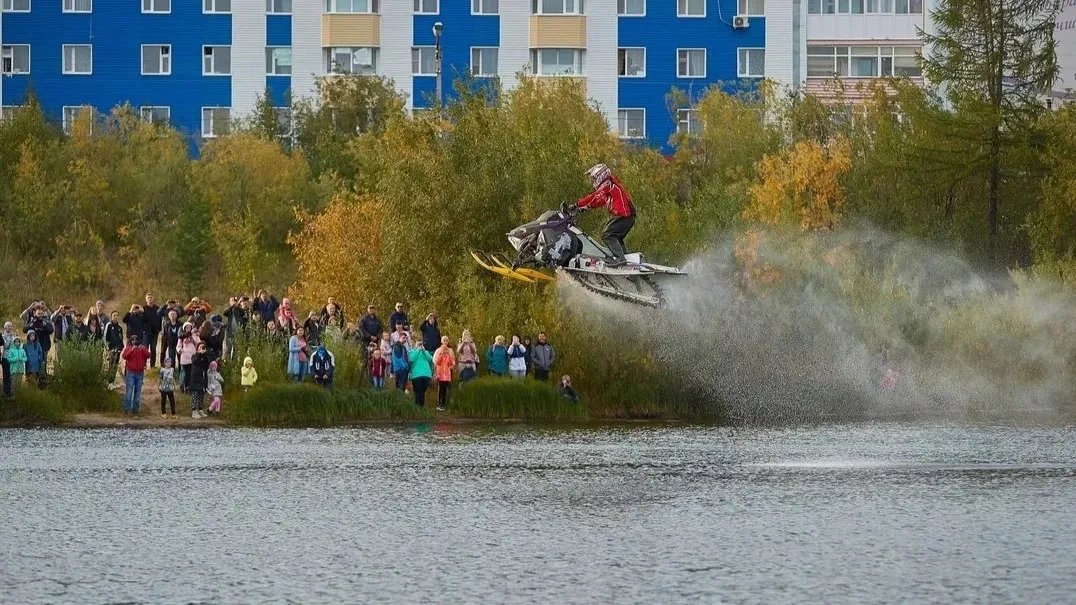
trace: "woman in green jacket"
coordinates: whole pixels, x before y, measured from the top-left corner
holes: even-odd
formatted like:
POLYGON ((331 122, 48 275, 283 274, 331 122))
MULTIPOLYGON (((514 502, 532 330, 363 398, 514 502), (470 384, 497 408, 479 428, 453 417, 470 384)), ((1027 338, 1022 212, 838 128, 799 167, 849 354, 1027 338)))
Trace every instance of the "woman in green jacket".
POLYGON ((494 344, 490 346, 486 353, 487 363, 487 367, 490 375, 502 377, 507 373, 509 362, 508 350, 505 345, 505 338, 499 334, 495 340, 494 344))
POLYGON ((421 407, 424 406, 425 398, 425 393, 433 377, 433 359, 431 353, 420 346, 414 348, 409 352, 408 357, 411 381, 414 392, 416 404, 421 407))

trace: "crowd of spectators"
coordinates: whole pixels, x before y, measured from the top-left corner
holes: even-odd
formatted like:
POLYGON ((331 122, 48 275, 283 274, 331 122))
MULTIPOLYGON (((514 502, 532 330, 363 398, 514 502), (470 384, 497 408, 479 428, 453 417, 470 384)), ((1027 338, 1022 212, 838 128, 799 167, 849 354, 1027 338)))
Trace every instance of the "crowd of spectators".
MULTIPOLYGON (((34 301, 19 317, 21 333, 10 320, 4 324, 0 353, 4 396, 11 396, 13 385, 28 383, 44 389, 49 381, 49 361, 63 356, 63 344, 77 340, 102 347, 106 379, 110 389, 121 388, 116 378, 123 367, 125 414, 139 414, 145 372, 160 365, 161 416, 175 416, 175 391, 189 395, 192 417, 201 418, 221 410, 224 388, 223 367, 236 361, 242 347, 256 341, 280 348, 280 362, 293 382, 309 381, 331 389, 337 361, 328 344, 361 347, 370 384, 377 390, 390 386, 413 395, 417 405, 425 405, 427 391, 436 383, 438 411, 447 409, 453 382, 462 387, 478 376, 482 367, 489 376, 548 381, 556 362, 556 351, 544 332, 538 334, 536 343, 528 336, 512 335, 510 341, 499 334, 488 347, 479 346, 467 329, 456 343, 442 333, 437 313, 428 313, 414 331, 404 304, 398 302, 385 323, 371 304, 359 319, 349 323, 343 307, 331 296, 321 308, 300 316, 289 298, 280 300, 263 289, 253 296, 233 296, 224 308, 215 312, 214 306, 196 296, 184 304, 172 298, 159 305, 153 294, 145 294, 144 304, 134 304, 123 314, 116 310, 106 312, 104 301, 97 300, 84 313, 65 303, 53 311, 42 301, 34 301)), ((246 391, 257 384, 257 370, 249 356, 243 356, 240 386, 246 391)), ((578 402, 569 377, 564 376, 557 387, 563 396, 578 402)))

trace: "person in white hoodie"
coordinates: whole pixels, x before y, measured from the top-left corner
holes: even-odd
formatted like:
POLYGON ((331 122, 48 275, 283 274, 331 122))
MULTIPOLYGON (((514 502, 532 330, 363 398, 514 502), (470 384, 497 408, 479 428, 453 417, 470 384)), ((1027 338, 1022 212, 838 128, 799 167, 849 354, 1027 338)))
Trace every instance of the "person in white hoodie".
POLYGON ((527 362, 526 358, 527 352, 527 348, 522 344, 518 335, 512 335, 512 344, 508 347, 509 367, 509 372, 512 378, 521 379, 525 378, 527 374, 527 362))

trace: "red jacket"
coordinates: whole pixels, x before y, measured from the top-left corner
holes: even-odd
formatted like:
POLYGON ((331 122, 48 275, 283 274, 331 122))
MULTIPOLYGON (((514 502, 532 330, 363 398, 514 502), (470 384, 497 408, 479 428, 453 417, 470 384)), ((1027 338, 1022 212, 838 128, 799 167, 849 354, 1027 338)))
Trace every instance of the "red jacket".
POLYGON ((616 178, 611 176, 601 187, 578 201, 577 206, 584 209, 608 207, 611 214, 620 217, 630 217, 634 212, 630 196, 622 185, 616 178))
POLYGON ((126 362, 126 372, 143 373, 150 357, 150 353, 147 347, 141 345, 137 347, 127 345, 122 353, 122 357, 126 362))
POLYGON ((380 378, 384 378, 388 367, 388 363, 386 359, 382 358, 375 358, 371 357, 369 363, 369 369, 371 377, 380 378))

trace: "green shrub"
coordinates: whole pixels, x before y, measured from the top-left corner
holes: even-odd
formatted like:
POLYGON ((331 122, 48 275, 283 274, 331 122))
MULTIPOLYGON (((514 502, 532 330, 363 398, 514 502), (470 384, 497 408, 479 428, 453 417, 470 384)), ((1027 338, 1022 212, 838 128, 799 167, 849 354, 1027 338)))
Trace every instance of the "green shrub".
POLYGON ((348 389, 330 390, 309 384, 274 384, 253 389, 234 404, 225 408, 228 419, 238 424, 258 426, 331 426, 352 423, 383 421, 428 421, 433 416, 428 409, 418 408, 403 395, 393 391, 376 391, 365 389, 348 389))
POLYGON ((560 396, 552 385, 531 380, 516 380, 501 378, 483 378, 468 383, 462 388, 456 388, 449 407, 455 416, 488 419, 511 419, 573 421, 585 420, 588 416, 586 406, 581 403, 574 403, 560 396))
POLYGON ((236 341, 236 362, 225 364, 225 383, 232 385, 241 385, 241 370, 244 358, 250 356, 258 375, 258 385, 287 383, 286 367, 287 361, 287 342, 272 341, 263 337, 260 332, 252 331, 253 336, 247 337, 239 336, 236 341))
POLYGON ((56 395, 44 390, 40 390, 32 386, 20 386, 15 389, 12 398, 0 400, 0 426, 26 426, 57 425, 65 419, 64 406, 56 395))
POLYGON ((361 342, 344 336, 338 331, 334 332, 330 330, 325 333, 325 347, 333 354, 335 363, 334 382, 335 387, 345 389, 356 389, 369 386, 366 368, 366 352, 361 342))
POLYGON ((82 341, 65 341, 60 346, 60 353, 53 367, 54 372, 49 390, 68 409, 74 411, 104 411, 117 410, 119 403, 119 398, 117 394, 108 391, 105 373, 104 351, 100 345, 82 341))

